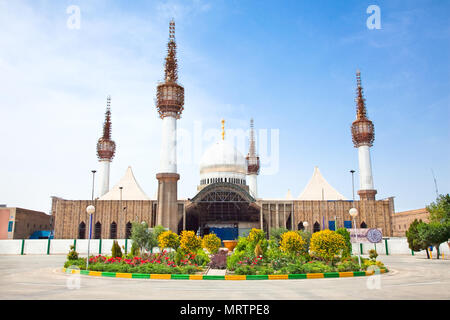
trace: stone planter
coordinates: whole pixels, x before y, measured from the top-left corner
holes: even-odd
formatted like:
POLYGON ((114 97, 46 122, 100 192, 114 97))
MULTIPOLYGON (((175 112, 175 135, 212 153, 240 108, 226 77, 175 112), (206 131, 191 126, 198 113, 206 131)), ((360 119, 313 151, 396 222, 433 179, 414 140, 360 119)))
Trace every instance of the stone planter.
POLYGON ((224 246, 230 251, 228 252, 232 252, 236 246, 238 242, 237 240, 223 240, 224 246))

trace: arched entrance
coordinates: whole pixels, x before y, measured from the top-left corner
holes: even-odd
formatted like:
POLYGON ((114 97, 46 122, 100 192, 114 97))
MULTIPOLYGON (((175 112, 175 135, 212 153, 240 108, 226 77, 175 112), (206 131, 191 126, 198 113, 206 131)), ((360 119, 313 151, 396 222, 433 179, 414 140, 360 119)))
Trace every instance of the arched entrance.
MULTIPOLYGON (((252 228, 261 228, 260 213, 260 208, 256 203, 255 199, 249 194, 245 187, 230 183, 222 182, 207 185, 186 205, 186 229, 198 232, 202 235, 212 232, 216 233, 222 240, 233 240, 246 233, 252 228)), ((181 232, 183 225, 183 221, 180 221, 179 228, 181 232)))

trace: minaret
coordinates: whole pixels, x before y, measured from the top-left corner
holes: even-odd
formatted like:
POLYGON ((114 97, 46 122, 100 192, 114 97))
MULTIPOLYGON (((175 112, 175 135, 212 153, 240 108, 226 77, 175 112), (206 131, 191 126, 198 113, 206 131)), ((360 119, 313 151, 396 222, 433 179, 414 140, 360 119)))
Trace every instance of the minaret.
POLYGON ((103 136, 98 140, 97 147, 97 153, 100 165, 99 173, 98 196, 99 198, 109 191, 109 186, 110 164, 114 156, 116 147, 115 142, 111 140, 111 112, 110 108, 111 102, 111 98, 109 95, 107 98, 107 109, 105 115, 105 122, 103 128, 103 136))
POLYGON ((357 109, 356 119, 352 124, 351 131, 352 129, 352 137, 355 148, 358 148, 359 167, 360 185, 360 189, 358 192, 361 200, 375 200, 375 196, 377 191, 374 189, 370 153, 370 148, 373 144, 374 140, 374 124, 367 118, 365 102, 363 95, 363 90, 361 84, 361 79, 360 72, 358 69, 356 74, 357 82, 357 99, 356 97, 357 109))
POLYGON ((260 163, 259 156, 256 155, 256 151, 254 133, 254 123, 252 118, 250 124, 250 135, 249 152, 246 158, 247 166, 247 174, 248 178, 247 179, 249 187, 249 191, 252 197, 256 199, 258 195, 257 188, 257 177, 259 173, 260 167, 260 163))
POLYGON ((158 84, 157 91, 156 105, 162 122, 162 135, 160 159, 160 172, 155 176, 158 180, 158 197, 157 216, 156 223, 168 228, 174 232, 178 232, 177 182, 180 176, 177 172, 176 147, 176 120, 179 119, 183 110, 184 100, 184 88, 177 83, 178 78, 177 67, 175 33, 175 23, 172 19, 169 26, 169 37, 167 55, 165 59, 165 77, 164 82, 158 84))

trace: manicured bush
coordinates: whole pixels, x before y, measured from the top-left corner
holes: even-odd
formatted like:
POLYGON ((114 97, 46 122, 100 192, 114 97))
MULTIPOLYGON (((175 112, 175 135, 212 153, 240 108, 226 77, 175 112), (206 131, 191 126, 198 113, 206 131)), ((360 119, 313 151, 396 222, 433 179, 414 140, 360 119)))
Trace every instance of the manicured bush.
POLYGON ((161 233, 158 238, 158 243, 160 248, 172 248, 176 250, 180 245, 180 241, 178 235, 169 230, 168 230, 161 233))
POLYGON ((310 251, 316 256, 326 261, 332 261, 335 256, 341 254, 346 248, 345 240, 343 236, 333 231, 327 229, 314 233, 311 238, 310 251))
POLYGON ((255 247, 261 241, 266 238, 266 235, 264 231, 260 229, 252 228, 247 238, 249 242, 250 243, 255 247))
POLYGON ((111 251, 112 253, 112 257, 116 258, 117 257, 122 257, 122 251, 117 241, 114 241, 113 244, 111 251))
POLYGON ((195 231, 188 231, 184 230, 181 232, 180 241, 180 247, 186 252, 196 252, 200 249, 202 248, 202 239, 193 232, 195 231))
POLYGON ((74 246, 72 244, 70 247, 70 250, 67 256, 67 259, 70 260, 77 260, 78 258, 78 253, 74 250, 74 246))
POLYGON ((289 231, 287 232, 286 232, 281 235, 280 248, 283 252, 290 254, 303 253, 305 242, 302 238, 297 232, 293 231, 289 231))
POLYGON ((370 251, 369 249, 369 257, 370 259, 375 261, 378 256, 378 254, 376 250, 375 249, 371 249, 370 251))
POLYGON ((138 256, 140 255, 140 248, 137 242, 133 241, 132 244, 130 252, 131 257, 138 256))
POLYGON ((203 248, 207 249, 210 254, 216 254, 221 245, 221 241, 219 237, 217 237, 217 235, 213 233, 211 233, 209 234, 204 236, 202 242, 202 244, 203 248))
POLYGON ((239 237, 238 240, 238 242, 234 250, 234 252, 245 251, 249 242, 247 238, 248 237, 239 237))

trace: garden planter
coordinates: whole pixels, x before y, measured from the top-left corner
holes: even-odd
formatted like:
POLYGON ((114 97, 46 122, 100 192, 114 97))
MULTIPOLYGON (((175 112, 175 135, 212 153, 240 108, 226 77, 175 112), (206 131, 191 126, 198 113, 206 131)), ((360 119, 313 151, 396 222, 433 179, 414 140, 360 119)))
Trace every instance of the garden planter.
POLYGON ((236 246, 238 242, 237 240, 223 240, 223 242, 225 246, 229 251, 230 252, 232 252, 236 246))

